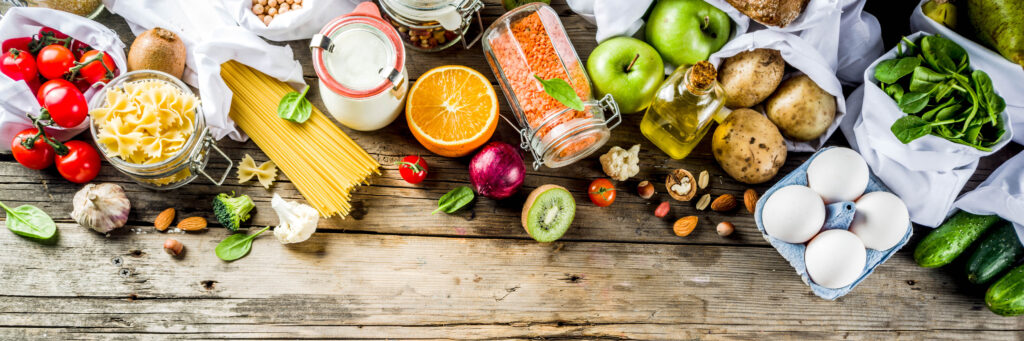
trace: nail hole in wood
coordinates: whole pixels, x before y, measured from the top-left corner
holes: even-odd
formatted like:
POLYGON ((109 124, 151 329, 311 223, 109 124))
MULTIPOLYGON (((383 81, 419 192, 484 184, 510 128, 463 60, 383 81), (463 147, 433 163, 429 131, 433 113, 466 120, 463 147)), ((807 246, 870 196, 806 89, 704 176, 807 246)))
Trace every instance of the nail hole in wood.
POLYGON ((210 290, 214 289, 216 281, 210 280, 206 280, 200 282, 204 289, 206 290, 210 290))

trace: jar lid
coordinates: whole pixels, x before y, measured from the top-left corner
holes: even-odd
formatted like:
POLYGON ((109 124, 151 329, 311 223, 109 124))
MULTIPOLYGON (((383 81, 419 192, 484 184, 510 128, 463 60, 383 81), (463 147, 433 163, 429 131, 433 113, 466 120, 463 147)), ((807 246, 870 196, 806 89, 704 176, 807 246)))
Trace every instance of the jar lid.
POLYGON ((355 98, 362 98, 372 96, 402 84, 405 54, 404 47, 396 30, 381 18, 378 8, 371 2, 362 2, 352 13, 336 18, 329 23, 317 34, 313 36, 310 46, 313 50, 313 64, 320 81, 331 90, 344 96, 355 98))
POLYGON ((463 19, 462 15, 458 10, 464 0, 382 0, 390 4, 397 3, 397 6, 389 6, 394 10, 404 17, 420 21, 436 21, 446 30, 453 31, 458 29, 462 25, 463 19))

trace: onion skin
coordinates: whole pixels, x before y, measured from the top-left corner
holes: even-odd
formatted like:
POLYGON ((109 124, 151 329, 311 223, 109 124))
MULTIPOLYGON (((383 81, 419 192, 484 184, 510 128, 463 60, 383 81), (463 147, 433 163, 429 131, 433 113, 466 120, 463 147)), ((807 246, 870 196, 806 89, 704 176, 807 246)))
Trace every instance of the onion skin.
POLYGON ((506 143, 500 142, 491 142, 483 147, 473 158, 469 167, 470 181, 476 193, 492 199, 501 199, 508 198, 516 192, 523 182, 525 177, 525 166, 521 156, 516 148, 506 143))

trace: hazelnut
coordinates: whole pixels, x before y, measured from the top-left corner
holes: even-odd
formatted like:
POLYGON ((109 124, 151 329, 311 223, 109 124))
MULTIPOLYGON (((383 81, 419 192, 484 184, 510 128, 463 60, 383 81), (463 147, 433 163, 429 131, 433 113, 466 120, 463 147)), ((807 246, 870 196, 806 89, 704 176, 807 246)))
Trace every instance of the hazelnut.
POLYGON ((731 235, 734 231, 734 225, 731 223, 726 221, 722 221, 724 222, 720 222, 716 227, 716 230, 719 236, 725 237, 731 235))
POLYGON ((173 256, 177 256, 181 254, 183 250, 183 244, 178 241, 174 239, 167 239, 164 243, 163 247, 165 251, 169 254, 173 256))
POLYGON ((655 189, 653 185, 649 181, 645 180, 638 183, 638 194, 641 198, 646 199, 650 199, 655 193, 655 189))

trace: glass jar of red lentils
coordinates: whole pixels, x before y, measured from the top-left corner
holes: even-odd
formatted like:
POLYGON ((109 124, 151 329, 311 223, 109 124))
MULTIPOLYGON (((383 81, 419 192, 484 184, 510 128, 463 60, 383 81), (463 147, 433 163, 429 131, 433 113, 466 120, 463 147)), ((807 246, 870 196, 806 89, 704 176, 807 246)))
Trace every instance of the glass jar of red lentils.
POLYGON ((483 29, 483 25, 479 12, 484 6, 482 0, 378 0, 383 11, 384 18, 396 28, 405 44, 412 49, 427 52, 440 51, 452 46, 461 41, 464 48, 471 48, 479 39, 483 29), (466 36, 474 26, 476 35, 472 39, 466 36))
POLYGON ((534 169, 543 165, 552 168, 568 165, 597 151, 609 138, 611 129, 621 122, 618 106, 609 94, 597 101, 594 97, 590 80, 556 12, 548 5, 541 3, 532 3, 515 9, 498 18, 484 33, 483 44, 485 55, 515 115, 522 140, 521 147, 534 155, 534 169), (583 102, 583 110, 574 110, 547 94, 538 78, 549 80, 557 78, 568 83, 583 102))

